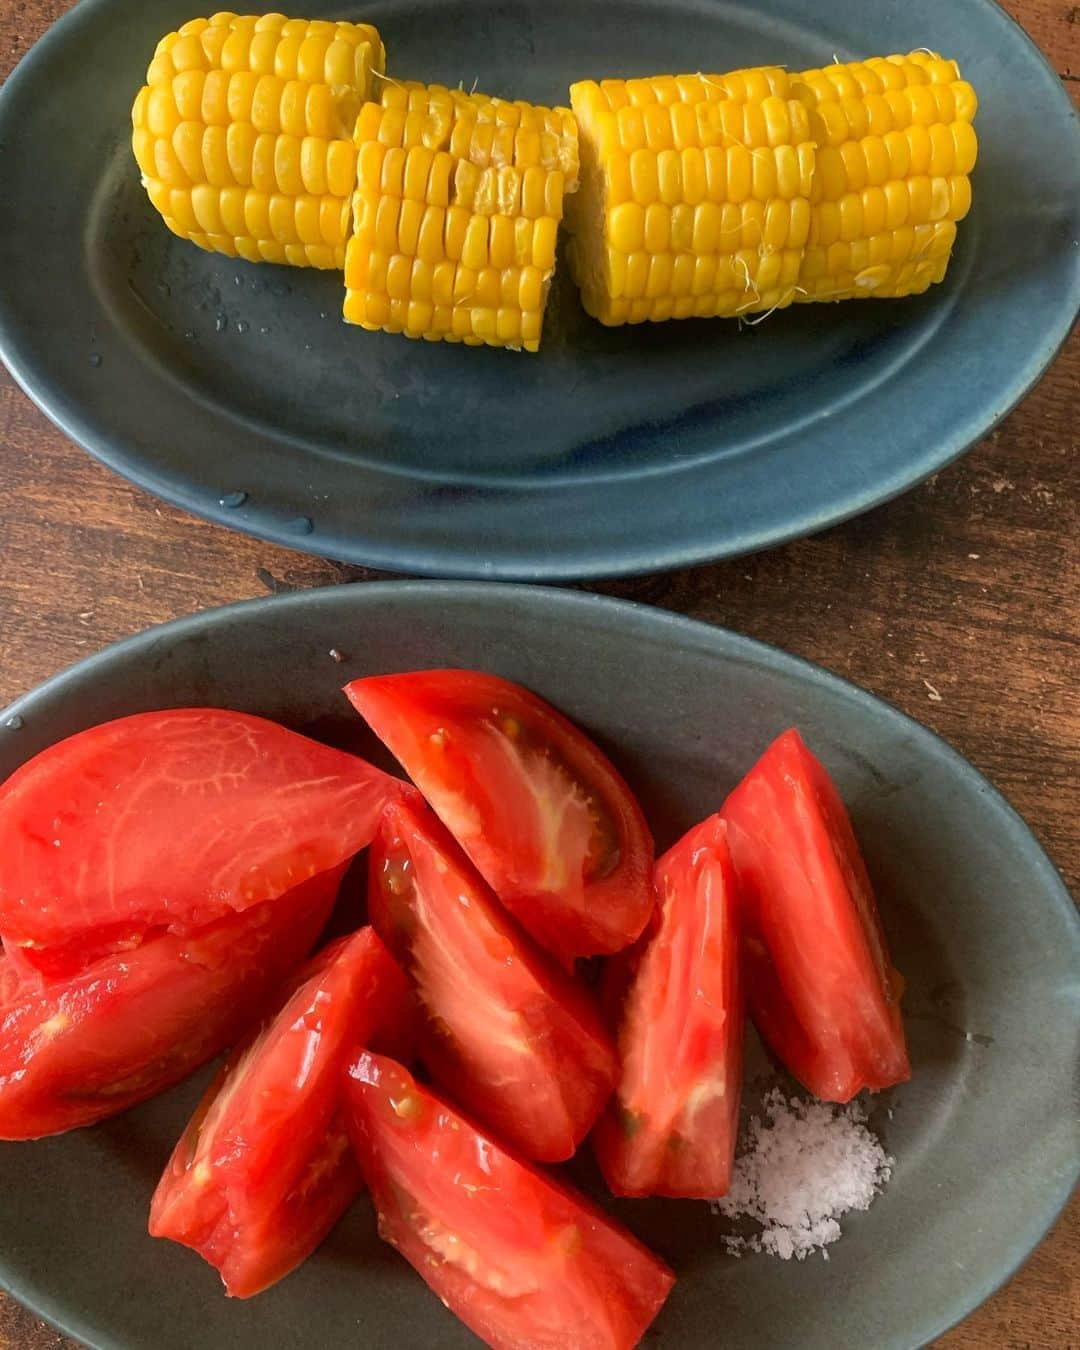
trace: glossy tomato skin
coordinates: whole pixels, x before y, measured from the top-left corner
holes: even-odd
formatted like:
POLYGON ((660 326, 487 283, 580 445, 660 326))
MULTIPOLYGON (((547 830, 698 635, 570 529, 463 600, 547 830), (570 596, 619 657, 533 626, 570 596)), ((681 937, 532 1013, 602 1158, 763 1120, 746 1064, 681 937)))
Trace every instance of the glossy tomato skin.
POLYGON ((715 1198, 728 1192, 738 1127, 744 1027, 736 883, 722 819, 714 815, 694 828, 656 863, 657 919, 636 962, 624 1003, 619 1038, 621 1073, 615 1097, 594 1135, 595 1152, 608 1184, 615 1194, 715 1198))
POLYGON ((54 745, 25 764, 0 787, 0 931, 10 958, 60 980, 111 953, 124 951, 160 930, 184 936, 229 914, 275 899, 311 876, 339 866, 369 843, 385 801, 407 787, 359 759, 310 740, 266 719, 221 709, 184 708, 133 715, 91 728, 54 745))
POLYGON ((501 901, 534 938, 569 967, 577 957, 616 952, 637 939, 651 912, 652 841, 645 819, 627 784, 597 747, 554 708, 520 686, 492 675, 460 670, 432 670, 354 680, 345 691, 355 707, 394 754, 501 901))
POLYGON ((659 1312, 675 1280, 667 1266, 589 1201, 518 1159, 439 1097, 420 1085, 397 1062, 364 1052, 351 1063, 346 1094, 346 1117, 350 1135, 379 1216, 380 1234, 410 1262, 440 1299, 493 1350, 630 1350, 659 1312))
POLYGON ((775 741, 729 797, 721 811, 729 826, 729 843, 739 883, 745 929, 746 975, 749 1006, 759 1031, 781 1061, 817 1098, 845 1103, 864 1088, 879 1090, 911 1077, 899 1002, 902 980, 890 962, 872 888, 846 810, 828 774, 793 729, 775 741))
POLYGON ((276 1010, 234 1051, 208 1090, 173 1153, 151 1202, 149 1232, 191 1246, 219 1271, 228 1295, 249 1298, 285 1276, 313 1252, 361 1189, 360 1171, 348 1142, 340 1105, 346 1056, 356 1043, 379 1045, 410 1057, 416 1013, 407 979, 370 926, 328 945, 292 980, 276 1010))
POLYGON ((27 1140, 102 1121, 172 1086, 229 1045, 256 1019, 310 950, 332 910, 341 875, 340 867, 304 883, 275 901, 223 918, 190 936, 165 934, 149 939, 127 953, 103 957, 66 981, 46 981, 17 972, 6 958, 0 958, 0 1138, 27 1140))
POLYGON ((434 1078, 474 1115, 527 1157, 544 1162, 570 1158, 597 1118, 611 1092, 616 1072, 615 1050, 589 992, 535 944, 509 916, 434 814, 424 806, 401 801, 388 806, 370 853, 368 901, 370 921, 412 977, 426 1015, 421 1055, 434 1078))

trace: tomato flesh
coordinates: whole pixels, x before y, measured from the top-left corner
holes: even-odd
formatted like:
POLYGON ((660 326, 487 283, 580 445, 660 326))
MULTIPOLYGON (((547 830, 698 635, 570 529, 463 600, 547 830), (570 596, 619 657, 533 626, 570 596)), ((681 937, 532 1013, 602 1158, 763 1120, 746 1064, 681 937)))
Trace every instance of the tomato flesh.
POLYGON ((24 975, 4 956, 0 966, 0 1139, 28 1139, 56 1133, 107 1118, 174 1085, 231 1043, 262 1010, 313 945, 332 910, 341 875, 340 867, 299 885, 279 899, 221 919, 192 935, 161 934, 125 953, 105 956, 68 980, 43 982, 37 975, 24 975))
POLYGON ((505 911, 432 812, 405 801, 389 805, 371 850, 368 901, 370 921, 411 975, 427 1017, 421 1055, 434 1078, 471 1112, 526 1156, 545 1162, 570 1158, 595 1121, 611 1091, 616 1074, 615 1050, 587 990, 533 943, 505 911))
POLYGON ((626 998, 619 1037, 621 1075, 614 1100, 595 1134, 596 1153, 608 1184, 616 1194, 713 1198, 725 1194, 729 1186, 738 1126, 744 1026, 736 888, 723 821, 715 815, 694 828, 657 862, 658 921, 647 939, 626 998))
POLYGON ((631 1350, 663 1305, 675 1278, 663 1263, 589 1201, 517 1159, 432 1092, 421 1086, 395 1061, 364 1052, 351 1063, 346 1092, 346 1117, 350 1135, 379 1215, 380 1233, 407 1259, 444 1303, 493 1350, 631 1350))
POLYGON ((358 758, 317 743, 262 718, 220 709, 183 708, 130 716, 86 730, 41 752, 0 786, 0 929, 8 955, 24 969, 35 967, 51 978, 63 978, 112 953, 129 951, 158 932, 186 935, 227 915, 277 898, 304 880, 338 866, 369 843, 385 801, 408 788, 358 758))
POLYGON ((828 774, 793 729, 775 741, 729 797, 722 810, 741 892, 745 932, 747 996, 755 1024, 776 1055, 813 1094, 825 1100, 846 1102, 864 1088, 881 1089, 911 1077, 899 1002, 901 978, 891 966, 872 888, 847 812, 828 774))
POLYGON ((370 927, 326 946, 297 976, 276 1012, 236 1049, 209 1088, 170 1159, 151 1203, 149 1232, 192 1247, 220 1272, 228 1295, 249 1298, 287 1274, 313 1252, 362 1187, 359 1169, 349 1144, 341 1111, 341 1088, 347 1053, 359 1044, 375 1043, 411 1055, 414 1009, 406 977, 370 927))
POLYGON ((500 677, 462 670, 434 670, 359 679, 345 688, 352 703, 400 762, 504 905, 540 944, 569 966, 577 957, 618 951, 638 938, 651 912, 652 841, 644 817, 628 786, 603 754, 575 726, 536 695, 500 677))

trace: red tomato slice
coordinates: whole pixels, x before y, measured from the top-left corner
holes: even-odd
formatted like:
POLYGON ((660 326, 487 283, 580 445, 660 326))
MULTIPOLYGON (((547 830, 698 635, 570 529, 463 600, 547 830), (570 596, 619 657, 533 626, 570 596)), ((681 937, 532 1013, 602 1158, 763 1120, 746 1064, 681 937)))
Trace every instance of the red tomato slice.
POLYGON ((723 820, 714 815, 693 829, 658 861, 655 878, 660 902, 658 920, 648 936, 626 1000, 619 1040, 622 1068, 615 1099, 594 1135, 597 1156, 610 1188, 617 1194, 713 1198, 725 1194, 730 1183, 738 1125, 744 1027, 736 891, 723 820))
POLYGON ((358 1043, 388 1044, 409 1056, 415 1011, 407 980, 371 927, 326 946, 297 976, 276 1014, 235 1050, 206 1093, 171 1158, 151 1203, 149 1233, 191 1246, 218 1270, 229 1295, 248 1298, 277 1281, 310 1256, 362 1187, 359 1169, 349 1145, 341 1112, 341 1085, 347 1054, 358 1043))
POLYGON ((496 894, 535 939, 569 965, 579 956, 615 952, 633 942, 643 930, 653 906, 650 877, 654 847, 644 817, 627 785, 604 755, 570 722, 531 692, 495 676, 462 670, 434 670, 353 681, 345 691, 357 710, 396 756, 496 894))
POLYGON ((877 1090, 908 1079, 911 1074, 899 1003, 902 979, 891 965, 871 886, 846 810, 827 773, 793 729, 777 738, 722 807, 745 911, 747 997, 757 1028, 779 1058, 816 1097, 845 1103, 865 1087, 877 1090))
POLYGON ((433 1076, 469 1110, 525 1155, 546 1162, 570 1158, 597 1118, 613 1087, 616 1071, 614 1048, 588 992, 531 942, 501 906, 435 816, 425 808, 402 802, 389 805, 371 850, 368 901, 370 921, 412 976, 428 1020, 421 1053, 433 1076))
POLYGON ((102 724, 54 745, 20 768, 0 789, 0 928, 8 953, 54 977, 65 977, 108 953, 128 950, 155 930, 186 934, 231 912, 272 900, 307 878, 341 864, 370 842, 384 803, 404 786, 360 759, 311 741, 265 719, 225 710, 188 708, 141 714, 102 724))
POLYGON ((658 1313, 675 1280, 668 1267, 589 1201, 515 1158, 436 1095, 423 1088, 395 1061, 362 1051, 350 1068, 346 1094, 346 1116, 349 1132, 379 1215, 380 1232, 414 1267, 441 1300, 494 1350, 631 1350, 658 1313))
POLYGON ((228 916, 189 936, 164 934, 151 938, 130 952, 103 957, 68 981, 43 983, 38 976, 20 977, 5 957, 0 962, 0 1139, 34 1138, 86 1125, 120 1112, 172 1086, 231 1043, 262 1010, 312 946, 331 912, 343 868, 339 868, 299 885, 279 900, 228 916))

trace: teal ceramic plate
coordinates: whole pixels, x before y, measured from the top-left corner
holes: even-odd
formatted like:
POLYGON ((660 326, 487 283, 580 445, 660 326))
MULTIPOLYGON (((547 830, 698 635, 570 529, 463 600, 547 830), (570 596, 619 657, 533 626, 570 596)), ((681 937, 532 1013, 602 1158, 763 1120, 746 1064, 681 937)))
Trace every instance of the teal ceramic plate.
MULTIPOLYGON (((772 737, 794 722, 836 777, 864 847, 896 963, 908 979, 904 1006, 915 1077, 882 1101, 872 1120, 897 1162, 892 1182, 867 1213, 849 1216, 828 1261, 726 1256, 720 1240, 725 1224, 702 1203, 660 1201, 605 1202, 671 1262, 681 1278, 646 1343, 660 1350, 915 1349, 966 1314, 1016 1269, 1051 1223, 1076 1177, 1078 1145, 1071 1088, 1079 1047, 1080 938, 1073 906, 1053 867, 1018 816, 974 769, 929 732, 874 698, 819 669, 734 634, 626 603, 538 589, 460 584, 388 583, 295 594, 201 614, 132 638, 53 679, 0 716, 0 780, 37 749, 101 719, 164 706, 207 702, 257 712, 365 754, 372 745, 339 690, 345 680, 368 673, 446 664, 481 667, 523 682, 554 701, 608 748, 640 796, 662 846, 717 805, 772 737)), ((0 1279, 16 1296, 98 1350, 285 1350, 314 1346, 396 1350, 462 1350, 478 1344, 377 1236, 368 1204, 361 1199, 314 1258, 278 1286, 249 1302, 227 1302, 215 1273, 191 1252, 145 1235, 149 1196, 203 1084, 202 1078, 108 1123, 43 1142, 0 1145, 0 1279)), ((586 1158, 577 1178, 603 1196, 586 1158)))
POLYGON ((200 11, 194 0, 83 0, 25 59, 0 96, 0 352, 26 390, 68 434, 116 470, 170 501, 235 528, 341 560, 412 573, 539 580, 647 572, 763 548, 864 511, 934 472, 987 432, 1039 378, 1066 334, 1080 305, 1080 140, 1076 112, 1053 71, 1018 27, 990 0, 747 0, 373 0, 291 5, 290 12, 366 18, 380 24, 395 73, 516 97, 565 102, 571 79, 778 63, 797 68, 930 45, 956 58, 981 95, 974 202, 946 283, 922 298, 797 308, 742 331, 730 321, 690 321, 607 331, 584 316, 564 272, 554 293, 539 357, 418 343, 343 327, 340 276, 240 263, 203 253, 169 235, 146 201, 129 148, 131 102, 158 37, 200 11))

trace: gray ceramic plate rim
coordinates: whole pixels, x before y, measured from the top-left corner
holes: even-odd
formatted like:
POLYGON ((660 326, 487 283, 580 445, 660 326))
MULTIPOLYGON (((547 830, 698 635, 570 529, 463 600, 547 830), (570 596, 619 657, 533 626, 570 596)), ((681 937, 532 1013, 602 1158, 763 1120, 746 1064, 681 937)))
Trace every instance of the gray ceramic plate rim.
MULTIPOLYGON (((3 728, 9 719, 30 720, 39 697, 56 695, 135 653, 193 635, 239 616, 267 615, 329 603, 354 605, 358 616, 369 608, 392 608, 398 601, 420 594, 427 598, 482 604, 494 594, 525 608, 532 605, 557 612, 561 621, 571 625, 580 616, 600 612, 614 624, 663 631, 673 645, 704 647, 725 661, 775 670, 800 682, 819 685, 861 707, 885 712, 908 731, 930 757, 936 757, 961 779, 974 786, 1000 816, 1002 826, 1025 857, 1039 886, 1040 900, 1058 910, 1080 964, 1080 917, 1058 870, 1018 812, 996 788, 944 740, 888 702, 816 664, 730 630, 635 602, 544 587, 467 582, 387 581, 317 589, 245 601, 187 616, 138 632, 61 671, 15 701, 0 714, 0 734, 19 734, 3 728)), ((913 1344, 927 1345, 970 1314, 1017 1272, 1060 1216, 1080 1176, 1080 1158, 1069 1181, 1058 1191, 1047 1190, 1016 1231, 1002 1259, 970 1280, 949 1306, 912 1315, 913 1344)), ((78 1336, 61 1299, 26 1290, 18 1270, 0 1255, 0 1285, 67 1334, 78 1336)))
MULTIPOLYGON (((830 508, 789 506, 786 525, 745 526, 721 538, 669 539, 665 546, 636 547, 631 540, 602 558, 547 551, 518 559, 483 558, 470 538, 451 539, 435 545, 397 544, 389 548, 364 537, 363 529, 353 529, 346 540, 339 531, 315 529, 298 538, 296 521, 306 521, 299 508, 292 524, 258 516, 240 518, 206 487, 185 484, 162 472, 135 445, 109 431, 108 420, 73 402, 46 365, 23 347, 17 322, 0 289, 0 356, 21 388, 63 433, 118 474, 192 514, 272 542, 386 570, 421 575, 533 581, 557 581, 643 574, 752 553, 821 531, 895 498, 953 461, 989 433, 1025 398, 1054 360, 1080 314, 1080 268, 1068 293, 1062 296, 1042 339, 1016 367, 1012 379, 947 435, 910 455, 904 467, 834 501, 830 508)), ((76 41, 79 25, 93 21, 97 8, 113 0, 81 0, 47 32, 18 65, 0 92, 0 136, 3 128, 8 94, 35 78, 37 66, 70 41, 76 41)), ((1080 121, 1051 64, 1025 31, 996 0, 974 0, 1010 24, 1016 38, 1060 92, 1062 113, 1070 120, 1080 154, 1080 121)))

